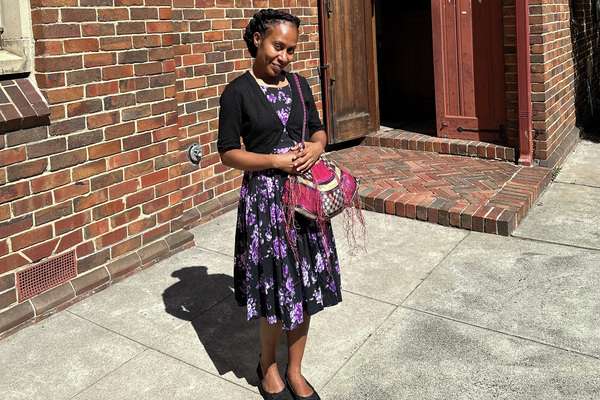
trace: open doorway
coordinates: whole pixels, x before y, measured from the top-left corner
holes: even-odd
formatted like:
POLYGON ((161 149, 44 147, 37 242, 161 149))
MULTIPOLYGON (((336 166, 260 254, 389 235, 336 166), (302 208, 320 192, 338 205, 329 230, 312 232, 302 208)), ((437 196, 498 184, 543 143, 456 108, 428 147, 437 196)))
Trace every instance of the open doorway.
POLYGON ((379 93, 380 126, 399 129, 436 136, 436 112, 431 5, 431 1, 394 1, 376 0, 376 37, 379 93))

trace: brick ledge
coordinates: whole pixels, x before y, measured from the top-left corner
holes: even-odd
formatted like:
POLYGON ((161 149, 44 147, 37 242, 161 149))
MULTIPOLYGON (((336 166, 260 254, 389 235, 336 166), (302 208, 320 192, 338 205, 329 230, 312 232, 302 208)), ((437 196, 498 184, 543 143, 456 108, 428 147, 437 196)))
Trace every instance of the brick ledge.
POLYGON ((513 162, 516 162, 516 154, 514 148, 507 147, 494 144, 481 142, 442 138, 406 131, 393 129, 391 130, 381 130, 368 135, 362 143, 363 145, 432 152, 444 154, 475 157, 485 159, 490 159, 513 162))
POLYGON ((0 81, 0 133, 3 133, 36 127, 50 124, 49 116, 50 112, 48 105, 33 83, 27 78, 15 79, 0 81))
POLYGON ((212 199, 198 206, 192 208, 185 211, 182 217, 182 224, 187 230, 203 224, 225 213, 238 207, 240 189, 239 188, 212 199))

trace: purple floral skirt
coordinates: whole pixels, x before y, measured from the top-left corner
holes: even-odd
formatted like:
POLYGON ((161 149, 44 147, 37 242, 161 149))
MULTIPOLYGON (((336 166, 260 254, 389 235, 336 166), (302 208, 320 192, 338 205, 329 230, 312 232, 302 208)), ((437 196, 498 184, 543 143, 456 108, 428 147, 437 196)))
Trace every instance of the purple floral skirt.
MULTIPOLYGON (((238 211, 235 250, 234 273, 235 298, 239 305, 246 307, 248 320, 263 317, 271 324, 282 322, 284 330, 293 330, 304 321, 304 314, 313 315, 326 307, 334 305, 341 301, 340 270, 332 229, 329 222, 322 229, 313 221, 297 215, 295 224, 286 237, 285 212, 282 205, 283 190, 287 175, 284 171, 270 169, 261 171, 245 172, 241 189, 238 211), (290 242, 295 240, 297 252, 294 252, 290 242)), ((280 149, 276 152, 284 152, 288 149, 280 149)))

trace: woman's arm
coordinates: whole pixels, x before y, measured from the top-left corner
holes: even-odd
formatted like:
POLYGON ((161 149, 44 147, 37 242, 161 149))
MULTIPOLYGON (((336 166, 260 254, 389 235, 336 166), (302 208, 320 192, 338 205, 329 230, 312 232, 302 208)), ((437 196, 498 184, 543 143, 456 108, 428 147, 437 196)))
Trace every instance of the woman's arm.
POLYGON ((298 154, 297 148, 293 148, 290 152, 283 154, 262 154, 250 152, 240 149, 232 149, 220 154, 222 163, 229 167, 246 171, 254 171, 272 168, 280 169, 288 173, 295 173, 295 165, 298 154))
POLYGON ((327 144, 327 134, 324 130, 320 130, 318 131, 313 133, 311 137, 310 138, 310 142, 321 144, 324 150, 327 144))

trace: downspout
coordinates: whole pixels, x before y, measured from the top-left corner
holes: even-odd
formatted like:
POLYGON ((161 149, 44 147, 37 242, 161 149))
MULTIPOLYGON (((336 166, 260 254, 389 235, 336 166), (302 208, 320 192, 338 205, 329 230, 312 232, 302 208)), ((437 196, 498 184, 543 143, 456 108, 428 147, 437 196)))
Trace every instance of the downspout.
POLYGON ((533 139, 532 116, 531 85, 530 37, 529 16, 529 0, 516 0, 516 29, 518 76, 518 105, 519 119, 518 123, 519 139, 519 164, 527 166, 533 165, 533 139))

